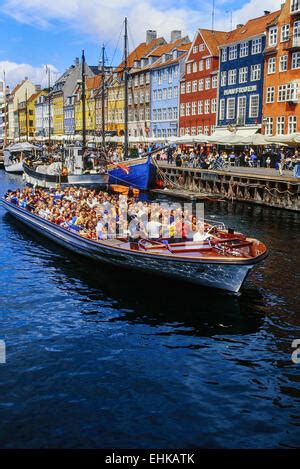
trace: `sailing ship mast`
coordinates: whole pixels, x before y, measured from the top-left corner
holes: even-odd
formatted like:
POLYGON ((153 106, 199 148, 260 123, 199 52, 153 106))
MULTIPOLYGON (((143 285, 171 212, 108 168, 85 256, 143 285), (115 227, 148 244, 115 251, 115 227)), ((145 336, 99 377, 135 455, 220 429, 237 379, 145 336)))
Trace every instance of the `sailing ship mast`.
POLYGON ((4 126, 5 124, 4 131, 4 148, 6 147, 7 143, 7 122, 7 110, 6 93, 6 75, 4 70, 3 74, 4 78, 4 84, 3 82, 4 90, 4 126))
POLYGON ((103 151, 105 151, 105 47, 103 44, 102 49, 102 96, 102 143, 103 151))
POLYGON ((27 102, 28 98, 27 93, 27 89, 26 87, 25 94, 25 111, 26 127, 26 140, 28 143, 28 115, 27 102))
POLYGON ((47 67, 48 79, 48 150, 50 149, 51 141, 51 101, 50 88, 51 84, 50 79, 50 67, 47 67))
POLYGON ((82 139, 83 151, 84 151, 86 147, 86 110, 85 112, 86 107, 85 94, 86 96, 85 89, 85 57, 84 50, 82 50, 82 131, 83 141, 82 139))
POLYGON ((127 21, 127 17, 125 17, 125 23, 124 46, 124 87, 125 85, 124 94, 124 99, 125 97, 124 106, 124 158, 125 160, 128 156, 128 44, 127 21))

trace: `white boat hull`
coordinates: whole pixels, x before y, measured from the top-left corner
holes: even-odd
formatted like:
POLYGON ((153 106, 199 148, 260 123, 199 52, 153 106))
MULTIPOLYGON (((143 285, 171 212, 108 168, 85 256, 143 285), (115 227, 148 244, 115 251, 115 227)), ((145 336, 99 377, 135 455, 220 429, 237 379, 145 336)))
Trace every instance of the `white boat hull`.
POLYGON ((237 293, 240 289, 248 274, 255 265, 257 261, 229 261, 219 261, 203 259, 201 260, 183 260, 160 256, 137 251, 130 251, 123 249, 117 248, 104 242, 97 242, 86 239, 65 229, 55 225, 34 215, 27 211, 1 199, 5 208, 16 218, 51 240, 68 249, 76 253, 100 262, 143 272, 175 278, 187 282, 199 285, 237 293))
POLYGON ((4 163, 4 167, 6 172, 11 173, 18 174, 22 174, 23 172, 23 164, 22 162, 18 162, 16 163, 10 164, 4 163))

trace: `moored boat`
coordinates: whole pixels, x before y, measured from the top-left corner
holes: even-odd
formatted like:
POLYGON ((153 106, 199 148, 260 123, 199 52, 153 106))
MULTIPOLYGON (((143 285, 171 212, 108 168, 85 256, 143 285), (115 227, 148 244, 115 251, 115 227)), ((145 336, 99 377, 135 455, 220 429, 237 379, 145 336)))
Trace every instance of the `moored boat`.
POLYGON ((140 238, 131 242, 127 237, 117 236, 113 239, 99 240, 88 239, 70 229, 57 225, 2 197, 1 201, 5 209, 14 217, 48 238, 71 251, 92 259, 97 262, 162 276, 174 278, 187 282, 207 287, 211 287, 231 292, 238 292, 250 271, 267 256, 267 248, 263 243, 253 238, 248 238, 243 235, 208 225, 206 235, 199 241, 170 242, 164 239, 156 240, 148 238, 140 238))

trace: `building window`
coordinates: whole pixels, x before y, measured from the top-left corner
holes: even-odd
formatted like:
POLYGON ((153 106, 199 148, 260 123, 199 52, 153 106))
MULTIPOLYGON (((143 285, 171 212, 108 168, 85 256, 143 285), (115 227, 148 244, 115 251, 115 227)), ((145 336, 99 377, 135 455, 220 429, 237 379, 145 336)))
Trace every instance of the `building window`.
POLYGON ((204 51, 205 49, 205 44, 203 43, 199 45, 199 51, 204 51))
POLYGON ((196 107, 197 103, 196 102, 192 102, 192 115, 196 115, 196 107))
POLYGON ((229 120, 231 120, 235 118, 235 98, 228 98, 227 101, 227 109, 226 118, 229 120))
POLYGON ((251 118, 257 118, 259 113, 259 95, 251 95, 250 98, 249 103, 250 101, 249 116, 251 118))
POLYGON ((210 78, 206 78, 205 81, 205 88, 206 90, 210 89, 210 78))
POLYGON ((240 44, 240 57, 243 57, 248 56, 249 50, 249 44, 248 42, 244 42, 240 44))
POLYGON ((248 67, 243 67, 239 69, 239 81, 240 85, 242 83, 246 83, 248 78, 248 67))
POLYGON ((187 66, 187 74, 190 74, 191 72, 191 63, 188 63, 187 66))
POLYGON ((299 69, 300 67, 300 52, 294 52, 292 55, 292 64, 291 68, 294 69, 299 69))
POLYGON ((198 82, 198 91, 202 91, 204 88, 204 79, 200 79, 198 82))
POLYGON ((261 65, 259 64, 255 65, 252 65, 251 68, 251 81, 255 81, 260 80, 261 76, 261 65))
POLYGON ((208 98, 206 101, 205 99, 204 112, 205 114, 209 114, 210 112, 210 101, 208 98))
POLYGON ((272 74, 276 72, 276 59, 275 57, 271 57, 270 59, 269 57, 268 64, 268 74, 272 74))
POLYGON ((180 136, 184 136, 185 132, 184 126, 183 128, 180 128, 180 136))
POLYGON ((286 88, 286 99, 287 101, 291 101, 298 102, 298 84, 297 82, 294 82, 287 84, 285 88, 286 88))
POLYGON ((289 40, 290 26, 289 24, 286 24, 281 27, 281 42, 284 42, 289 40))
POLYGON ((194 46, 193 49, 193 53, 197 53, 198 51, 198 46, 194 46))
POLYGON ((204 69, 204 62, 205 61, 201 60, 199 62, 199 71, 203 71, 204 69))
POLYGON ((196 127, 192 127, 191 130, 191 135, 195 136, 196 134, 196 127))
POLYGON ((257 54, 262 52, 262 38, 259 38, 252 40, 252 47, 251 51, 252 55, 257 54))
POLYGON ((198 126, 197 129, 198 136, 199 135, 201 135, 203 131, 202 126, 198 126))
POLYGON ((282 72, 287 71, 288 59, 288 55, 284 55, 280 57, 279 64, 279 71, 282 72))
POLYGON ((238 96, 237 111, 237 124, 239 125, 243 125, 245 124, 246 112, 246 96, 240 96, 239 98, 238 96))
POLYGON ((183 102, 180 106, 180 116, 183 117, 185 116, 185 105, 183 102))
POLYGON ((181 94, 185 94, 185 83, 182 83, 181 86, 181 94))
POLYGON ((211 65, 211 58, 207 58, 206 61, 206 69, 210 69, 211 65))
POLYGON ((215 74, 212 78, 212 88, 217 88, 218 84, 218 76, 216 75, 215 74))
POLYGON ((221 74, 221 86, 226 86, 226 75, 227 77, 226 73, 227 73, 226 71, 222 71, 221 74))
POLYGON ((276 122, 276 134, 279 135, 283 135, 284 133, 285 121, 285 117, 283 116, 278 116, 276 122))
POLYGON ((270 136, 272 136, 273 132, 273 118, 271 117, 266 117, 265 120, 265 135, 270 136))
POLYGON ((187 127, 185 130, 186 135, 190 135, 190 128, 187 127))
POLYGON ((298 132, 297 131, 297 117, 295 116, 289 116, 288 119, 288 132, 289 134, 298 132))
POLYGON ((192 83, 192 91, 195 92, 197 91, 197 84, 198 86, 197 80, 194 80, 192 83))
POLYGON ((204 126, 204 135, 209 135, 209 126, 205 125, 207 126, 204 126))
POLYGON ((191 82, 187 82, 186 85, 186 93, 190 93, 191 91, 191 82))
POLYGON ((221 60, 222 62, 226 62, 227 60, 227 48, 223 48, 221 51, 221 60))
POLYGON ((178 97, 178 86, 175 86, 173 89, 173 97, 176 98, 178 97))
POLYGON ((266 103, 273 103, 275 99, 275 88, 273 85, 272 87, 268 87, 267 89, 266 98, 266 103))
POLYGON ((277 26, 276 26, 269 28, 269 46, 272 47, 277 45, 277 26))
POLYGON ((194 62, 193 65, 193 72, 196 73, 197 71, 197 62, 194 62))
POLYGON ((286 85, 280 85, 278 88, 278 102, 282 102, 286 101, 286 85))
POLYGON ((211 111, 212 113, 216 113, 217 106, 217 102, 216 98, 213 98, 211 101, 211 111))
POLYGON ((228 85, 232 85, 236 84, 236 82, 237 70, 235 69, 231 70, 229 70, 228 73, 228 85))
POLYGON ((190 114, 190 103, 186 103, 186 116, 189 116, 190 114))
POLYGON ((230 46, 229 49, 229 54, 228 56, 229 60, 233 60, 237 58, 237 45, 233 45, 235 46, 230 46))
POLYGON ((219 104, 220 104, 219 116, 219 120, 221 120, 221 121, 225 119, 225 99, 221 99, 219 104))
POLYGON ((299 12, 300 10, 300 0, 291 0, 291 13, 299 12))
POLYGON ((201 100, 202 101, 198 101, 198 115, 202 115, 203 113, 203 101, 201 100))

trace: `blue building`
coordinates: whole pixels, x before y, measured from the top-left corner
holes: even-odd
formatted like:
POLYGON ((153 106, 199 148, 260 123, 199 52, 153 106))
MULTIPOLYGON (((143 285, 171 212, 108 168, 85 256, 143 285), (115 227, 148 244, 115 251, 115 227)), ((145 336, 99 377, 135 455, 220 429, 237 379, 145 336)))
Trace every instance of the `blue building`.
POLYGON ((178 135, 179 123, 179 104, 180 82, 181 77, 184 72, 184 62, 188 51, 190 47, 190 42, 176 47, 169 52, 163 54, 155 63, 151 69, 151 137, 164 138, 178 135))
POLYGON ((250 20, 244 25, 240 25, 233 31, 229 33, 227 43, 220 47, 219 76, 218 123, 218 127, 234 127, 238 129, 243 128, 250 128, 255 132, 261 127, 262 119, 263 98, 264 66, 266 38, 266 31, 268 23, 273 20, 278 16, 278 12, 271 13, 266 11, 263 16, 250 20))

